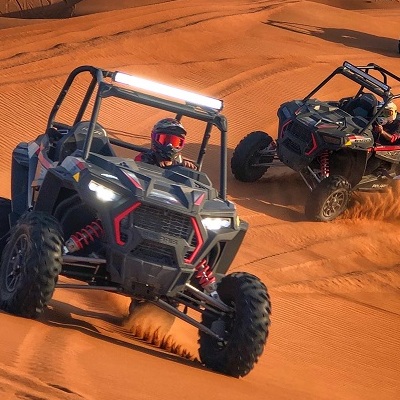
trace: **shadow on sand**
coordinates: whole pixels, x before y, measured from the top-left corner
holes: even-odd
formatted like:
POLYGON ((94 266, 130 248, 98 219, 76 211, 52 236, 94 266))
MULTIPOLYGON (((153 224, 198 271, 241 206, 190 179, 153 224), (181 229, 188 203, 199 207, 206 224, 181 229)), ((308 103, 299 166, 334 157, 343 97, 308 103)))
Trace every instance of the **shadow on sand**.
POLYGON ((399 43, 399 38, 389 38, 352 30, 348 29, 329 28, 297 23, 283 21, 269 20, 265 22, 265 24, 302 35, 317 37, 323 40, 344 45, 345 46, 369 51, 389 57, 399 57, 398 49, 399 43))

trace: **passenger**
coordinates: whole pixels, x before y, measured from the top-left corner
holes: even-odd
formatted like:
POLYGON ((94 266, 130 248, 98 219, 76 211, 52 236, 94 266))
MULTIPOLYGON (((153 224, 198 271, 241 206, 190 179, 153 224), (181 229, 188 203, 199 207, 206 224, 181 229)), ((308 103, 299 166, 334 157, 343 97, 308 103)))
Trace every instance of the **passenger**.
POLYGON ((380 117, 378 117, 376 123, 373 128, 373 132, 375 137, 378 142, 383 138, 383 139, 391 144, 400 144, 400 120, 397 119, 397 105, 393 102, 389 102, 384 108, 384 110, 380 117))

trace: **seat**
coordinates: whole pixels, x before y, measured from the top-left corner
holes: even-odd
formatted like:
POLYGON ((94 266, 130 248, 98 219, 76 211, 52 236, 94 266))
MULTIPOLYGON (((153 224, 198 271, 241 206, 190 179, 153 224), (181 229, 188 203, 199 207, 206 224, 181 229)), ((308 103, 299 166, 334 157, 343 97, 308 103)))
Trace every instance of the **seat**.
POLYGON ((350 100, 344 107, 344 111, 348 112, 351 115, 355 117, 361 117, 367 119, 365 120, 370 120, 377 111, 378 102, 375 96, 371 93, 363 93, 362 95, 356 98, 350 100))
MULTIPOLYGON (((68 133, 62 136, 60 140, 57 143, 55 150, 54 159, 60 163, 68 156, 73 154, 77 150, 83 150, 84 145, 87 133, 89 129, 90 121, 81 121, 73 126, 68 133)), ((107 156, 116 156, 111 145, 105 130, 100 124, 96 123, 94 130, 92 143, 90 148, 90 152, 107 156)))

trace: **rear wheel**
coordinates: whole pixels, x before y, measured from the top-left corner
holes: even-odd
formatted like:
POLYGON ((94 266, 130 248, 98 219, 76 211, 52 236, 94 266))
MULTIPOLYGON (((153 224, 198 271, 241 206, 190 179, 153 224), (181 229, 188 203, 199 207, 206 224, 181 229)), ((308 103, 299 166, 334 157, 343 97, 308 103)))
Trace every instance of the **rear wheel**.
POLYGON ((206 310, 203 312, 202 319, 203 324, 221 337, 221 341, 199 330, 200 337, 199 342, 200 346, 199 351, 200 359, 207 367, 219 372, 236 377, 245 376, 252 370, 262 353, 268 336, 268 331, 270 320, 271 306, 266 286, 255 276, 247 273, 233 273, 222 278, 217 290, 221 300, 226 304, 234 309, 234 314, 217 315, 206 310))
POLYGON ((11 231, 9 240, 4 249, 0 272, 0 306, 5 311, 28 318, 35 318, 39 316, 52 297, 62 265, 62 248, 63 240, 60 225, 56 219, 46 214, 33 211, 22 216, 11 231))
POLYGON ((261 131, 253 131, 241 140, 235 149, 231 161, 231 169, 233 174, 237 180, 245 182, 254 182, 260 179, 265 173, 268 170, 269 166, 258 165, 273 162, 275 151, 275 143, 270 135, 261 131))
POLYGON ((330 176, 321 181, 311 193, 305 205, 305 214, 308 219, 314 221, 320 221, 325 222, 333 220, 345 211, 348 205, 351 187, 350 183, 343 176, 330 176))

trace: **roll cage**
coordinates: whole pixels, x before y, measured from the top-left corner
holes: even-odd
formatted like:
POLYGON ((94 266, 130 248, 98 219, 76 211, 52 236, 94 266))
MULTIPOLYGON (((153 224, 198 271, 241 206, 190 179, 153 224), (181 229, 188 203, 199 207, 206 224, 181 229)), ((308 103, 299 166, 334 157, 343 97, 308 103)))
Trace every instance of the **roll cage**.
POLYGON ((333 72, 311 91, 308 95, 304 97, 302 101, 305 102, 310 99, 323 87, 336 76, 340 74, 354 82, 360 86, 353 98, 359 97, 364 91, 366 89, 382 99, 382 107, 379 107, 374 115, 369 119, 368 123, 364 126, 360 132, 361 135, 367 130, 382 113, 385 105, 394 100, 400 97, 400 93, 394 94, 392 91, 393 84, 389 85, 389 80, 391 79, 400 84, 400 77, 380 66, 374 63, 370 63, 365 66, 355 66, 346 60, 341 67, 336 68, 333 72), (374 70, 380 77, 380 78, 370 75, 374 70))
MULTIPOLYGON (((46 131, 57 126, 56 117, 59 109, 75 79, 82 73, 89 72, 92 77, 82 101, 75 116, 73 125, 81 122, 91 100, 94 99, 88 130, 83 147, 82 156, 84 160, 88 158, 101 105, 103 98, 114 97, 174 113, 179 121, 184 116, 202 121, 206 123, 202 141, 199 150, 196 162, 201 170, 213 125, 220 131, 220 178, 219 197, 226 202, 227 190, 227 121, 225 116, 219 112, 223 109, 223 101, 219 100, 144 80, 138 78, 144 90, 137 90, 129 82, 129 78, 136 78, 118 71, 110 71, 92 66, 83 65, 76 68, 69 74, 50 112, 47 124, 46 131), (156 90, 144 88, 146 83, 155 84, 156 90), (168 93, 169 89, 176 89, 178 96, 168 93), (146 93, 149 91, 155 91, 157 95, 146 93), (162 89, 159 94, 158 89, 162 89)), ((137 151, 147 150, 143 147, 114 138, 109 138, 110 143, 118 146, 137 151)))

